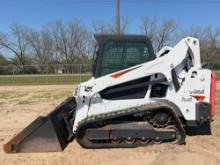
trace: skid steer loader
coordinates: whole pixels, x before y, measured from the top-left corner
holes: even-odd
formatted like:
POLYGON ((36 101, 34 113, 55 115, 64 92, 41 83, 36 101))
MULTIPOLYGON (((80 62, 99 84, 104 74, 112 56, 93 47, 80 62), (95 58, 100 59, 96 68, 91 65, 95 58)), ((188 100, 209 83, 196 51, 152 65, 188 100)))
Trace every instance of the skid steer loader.
POLYGON ((71 142, 75 139, 83 148, 101 148, 134 147, 151 144, 155 144, 166 142, 180 144, 184 144, 188 128, 210 134, 210 124, 213 120, 215 115, 216 79, 216 75, 210 70, 201 68, 200 52, 200 48, 198 39, 189 37, 182 39, 175 47, 164 47, 155 55, 150 41, 146 36, 128 35, 95 35, 98 45, 98 50, 94 59, 93 76, 89 81, 82 83, 76 87, 73 97, 67 99, 48 115, 44 117, 39 117, 6 144, 4 146, 4 151, 8 153, 25 152, 38 152, 61 151, 71 142))

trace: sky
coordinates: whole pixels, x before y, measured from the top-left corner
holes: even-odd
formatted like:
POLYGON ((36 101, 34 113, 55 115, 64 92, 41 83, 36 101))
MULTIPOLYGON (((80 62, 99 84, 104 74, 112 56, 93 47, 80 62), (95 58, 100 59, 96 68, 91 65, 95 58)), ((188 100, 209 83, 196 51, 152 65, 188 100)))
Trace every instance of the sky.
MULTIPOLYGON (((114 0, 43 0, 0 0, 0 31, 9 32, 9 27, 14 23, 18 23, 39 30, 45 25, 55 20, 60 19, 64 21, 68 21, 74 18, 78 18, 83 24, 89 27, 92 27, 94 21, 102 21, 109 22, 114 20, 115 16, 115 7, 116 5, 114 0)), ((220 27, 220 0, 182 0, 121 0, 121 17, 123 18, 128 17, 130 22, 128 29, 129 33, 140 33, 141 20, 145 17, 156 17, 164 19, 173 19, 180 25, 179 28, 185 28, 193 26, 206 26, 211 25, 216 27, 220 27)))

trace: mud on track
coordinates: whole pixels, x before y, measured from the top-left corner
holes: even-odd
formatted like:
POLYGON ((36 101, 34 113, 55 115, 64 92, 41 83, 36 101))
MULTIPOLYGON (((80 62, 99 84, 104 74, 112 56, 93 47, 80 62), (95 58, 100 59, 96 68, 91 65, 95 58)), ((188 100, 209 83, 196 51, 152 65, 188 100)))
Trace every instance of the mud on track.
POLYGON ((47 114, 49 112, 57 105, 68 96, 71 96, 73 85, 61 85, 39 86, 0 86, 0 147, 1 145, 0 154, 0 165, 7 164, 12 164, 51 165, 55 164, 58 165, 62 164, 87 165, 94 165, 98 164, 105 165, 126 165, 130 164, 141 165, 185 165, 189 164, 198 165, 220 165, 220 95, 220 83, 217 84, 219 92, 217 101, 218 105, 217 107, 218 115, 216 119, 212 124, 213 136, 201 136, 187 137, 185 146, 182 146, 170 144, 164 144, 145 147, 141 147, 133 149, 110 149, 92 150, 82 149, 75 141, 67 147, 63 153, 41 153, 19 154, 5 154, 2 149, 2 145, 6 142, 38 116, 47 114))

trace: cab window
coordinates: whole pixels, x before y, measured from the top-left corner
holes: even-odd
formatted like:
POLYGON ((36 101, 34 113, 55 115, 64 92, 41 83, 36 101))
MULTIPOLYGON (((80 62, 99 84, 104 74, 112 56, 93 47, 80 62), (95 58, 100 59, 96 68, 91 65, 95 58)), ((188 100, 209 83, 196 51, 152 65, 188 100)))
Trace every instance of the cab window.
POLYGON ((102 62, 100 69, 100 76, 103 76, 117 71, 131 67, 145 62, 148 61, 150 54, 149 56, 149 51, 147 46, 146 43, 142 42, 134 42, 136 43, 128 42, 110 42, 106 44, 104 48, 104 52, 102 62))

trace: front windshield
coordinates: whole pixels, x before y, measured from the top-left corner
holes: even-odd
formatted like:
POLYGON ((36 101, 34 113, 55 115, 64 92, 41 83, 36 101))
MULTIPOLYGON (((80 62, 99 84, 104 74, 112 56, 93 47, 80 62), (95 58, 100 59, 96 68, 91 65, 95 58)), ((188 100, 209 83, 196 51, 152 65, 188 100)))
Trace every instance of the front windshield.
POLYGON ((103 76, 117 71, 131 67, 145 62, 149 59, 150 54, 146 43, 142 42, 117 42, 113 41, 108 43, 107 43, 104 48, 104 52, 101 66, 99 76, 103 76))

